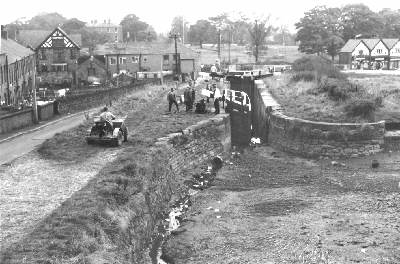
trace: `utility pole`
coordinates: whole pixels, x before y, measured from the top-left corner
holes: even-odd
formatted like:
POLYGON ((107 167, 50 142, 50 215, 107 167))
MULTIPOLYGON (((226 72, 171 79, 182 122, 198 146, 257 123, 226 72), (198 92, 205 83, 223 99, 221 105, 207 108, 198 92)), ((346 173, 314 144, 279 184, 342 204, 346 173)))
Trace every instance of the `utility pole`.
POLYGON ((230 65, 231 62, 231 49, 232 33, 232 29, 230 25, 229 27, 229 34, 228 49, 228 61, 230 65))
POLYGON ((185 31, 185 27, 184 18, 182 15, 182 43, 184 46, 185 31))
POLYGON ((221 31, 222 30, 218 29, 218 58, 221 62, 221 31))
POLYGON ((37 102, 36 93, 36 66, 35 66, 32 80, 33 96, 33 120, 36 125, 38 122, 37 102))
POLYGON ((175 33, 170 33, 169 36, 169 38, 173 38, 175 43, 175 73, 177 77, 179 76, 180 72, 180 68, 178 64, 178 60, 177 43, 177 39, 180 37, 179 34, 175 33))

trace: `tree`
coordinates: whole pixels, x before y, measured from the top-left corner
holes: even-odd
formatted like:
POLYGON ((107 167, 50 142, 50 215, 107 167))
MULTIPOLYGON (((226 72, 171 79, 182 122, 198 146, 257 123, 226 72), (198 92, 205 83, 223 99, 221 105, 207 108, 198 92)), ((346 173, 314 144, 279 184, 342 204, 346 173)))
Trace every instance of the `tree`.
POLYGON ((330 49, 333 53, 334 48, 332 45, 332 41, 337 44, 341 35, 342 25, 340 19, 340 8, 328 8, 324 6, 318 6, 305 13, 305 15, 299 22, 295 24, 297 31, 296 41, 300 41, 299 50, 308 54, 318 54, 318 55, 327 51, 327 45, 330 45, 330 49))
POLYGON ((258 62, 259 56, 259 51, 260 47, 264 45, 266 42, 266 37, 270 35, 273 29, 272 25, 267 25, 269 18, 265 18, 264 20, 258 21, 256 20, 252 28, 248 29, 251 37, 251 42, 252 46, 254 46, 253 54, 255 57, 255 61, 258 62))
POLYGON ((94 31, 87 28, 88 27, 84 27, 76 31, 72 31, 71 33, 77 33, 81 34, 82 40, 82 46, 89 47, 95 47, 96 45, 100 45, 105 43, 109 41, 109 37, 106 33, 94 31))
POLYGON ((341 17, 340 17, 343 27, 343 38, 346 42, 349 39, 355 38, 358 34, 365 38, 375 37, 379 37, 383 33, 384 29, 384 24, 380 16, 376 13, 370 10, 366 5, 362 4, 353 4, 344 6, 341 11, 341 17))
POLYGON ((28 24, 28 29, 37 29, 52 30, 56 27, 60 26, 67 21, 67 19, 61 15, 57 13, 44 13, 36 16, 29 20, 28 24))
POLYGON ((73 31, 77 31, 83 28, 83 26, 84 28, 86 23, 77 19, 78 18, 73 18, 69 19, 62 24, 62 29, 66 31, 68 33, 73 31))
POLYGON ((332 60, 332 62, 334 61, 334 57, 338 54, 341 48, 343 47, 344 43, 343 39, 340 37, 336 35, 331 35, 325 42, 327 53, 331 56, 332 60))
POLYGON ((182 37, 182 42, 186 39, 188 38, 189 27, 188 26, 188 22, 185 22, 183 17, 182 16, 178 16, 173 18, 171 26, 171 32, 180 34, 182 37))
POLYGON ((382 22, 383 22, 384 30, 382 34, 382 37, 387 38, 397 38, 400 34, 400 10, 394 10, 386 8, 385 8, 378 13, 381 18, 382 22))
POLYGON ((202 44, 206 41, 210 41, 214 43, 215 39, 215 38, 212 37, 216 35, 216 28, 207 20, 198 20, 195 24, 190 26, 189 33, 189 39, 191 43, 199 43, 200 47, 201 48, 202 48, 202 44))
POLYGON ((147 36, 146 32, 149 27, 149 26, 146 22, 140 21, 140 20, 137 16, 133 14, 128 14, 130 15, 125 16, 121 22, 120 24, 122 27, 124 41, 142 41, 147 40, 147 36))

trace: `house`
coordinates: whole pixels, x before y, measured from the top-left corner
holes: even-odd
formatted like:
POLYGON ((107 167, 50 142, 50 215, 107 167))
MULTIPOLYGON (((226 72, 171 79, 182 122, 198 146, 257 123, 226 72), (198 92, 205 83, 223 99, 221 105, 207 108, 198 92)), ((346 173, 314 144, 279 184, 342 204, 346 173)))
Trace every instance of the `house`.
POLYGON ((123 40, 123 35, 122 26, 111 23, 110 18, 107 22, 105 19, 103 23, 98 23, 97 20, 93 20, 85 26, 89 29, 99 33, 102 33, 108 36, 109 43, 110 42, 122 42, 123 40))
POLYGON ((382 40, 388 48, 389 50, 389 58, 388 69, 399 69, 400 67, 400 39, 382 39, 382 40))
POLYGON ((146 71, 152 72, 165 71, 176 71, 177 67, 179 72, 196 75, 200 69, 199 54, 186 46, 178 44, 177 49, 177 57, 175 57, 175 48, 173 43, 141 42, 133 42, 135 43, 113 44, 107 44, 96 47, 95 54, 106 56, 106 62, 107 70, 111 75, 117 73, 124 72, 124 71, 132 73, 146 71), (176 61, 178 61, 178 68, 176 65, 176 61))
POLYGON ((400 45, 398 39, 349 39, 339 52, 339 63, 349 69, 387 69, 398 68, 400 59, 400 45))
POLYGON ((81 84, 93 83, 95 81, 102 83, 106 82, 107 76, 107 70, 105 62, 105 57, 101 55, 91 55, 87 56, 81 56, 78 60, 78 74, 77 72, 78 83, 81 84))
POLYGON ((80 45, 76 42, 60 28, 58 27, 41 40, 39 44, 34 43, 32 47, 36 54, 37 58, 38 83, 39 87, 48 87, 53 88, 58 87, 67 88, 77 87, 77 79, 78 59, 80 55, 80 45))
POLYGON ((1 30, 0 67, 0 105, 11 105, 18 106, 25 99, 29 99, 33 88, 36 71, 36 57, 33 51, 19 44, 15 41, 8 38, 8 33, 2 25, 1 30))

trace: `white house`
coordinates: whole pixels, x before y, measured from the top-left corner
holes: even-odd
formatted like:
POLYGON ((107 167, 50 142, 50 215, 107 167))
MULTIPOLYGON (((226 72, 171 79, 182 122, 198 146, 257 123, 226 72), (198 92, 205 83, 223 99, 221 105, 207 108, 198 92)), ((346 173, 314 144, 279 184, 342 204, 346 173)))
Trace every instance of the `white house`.
POLYGON ((389 50, 389 69, 399 69, 400 67, 400 40, 398 39, 382 39, 382 40, 388 48, 389 50))

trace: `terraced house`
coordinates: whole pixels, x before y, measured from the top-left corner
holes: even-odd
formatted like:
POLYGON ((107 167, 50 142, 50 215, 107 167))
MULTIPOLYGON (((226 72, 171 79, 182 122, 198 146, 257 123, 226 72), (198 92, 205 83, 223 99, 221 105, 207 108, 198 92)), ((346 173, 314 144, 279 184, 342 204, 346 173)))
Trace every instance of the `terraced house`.
POLYGON ((32 92, 36 70, 35 72, 36 60, 35 53, 31 50, 19 44, 15 41, 8 38, 8 33, 2 25, 1 29, 0 62, 0 105, 12 106, 10 105, 18 106, 22 103, 24 99, 29 99, 32 92))
POLYGON ((76 88, 78 83, 77 77, 78 61, 80 54, 81 35, 77 34, 69 36, 61 28, 57 27, 53 31, 35 30, 32 31, 28 30, 21 31, 17 36, 17 40, 21 43, 35 51, 37 58, 38 85, 39 87, 60 88, 76 88))
POLYGON ((399 69, 400 63, 400 39, 349 39, 339 52, 339 63, 348 69, 399 69))

